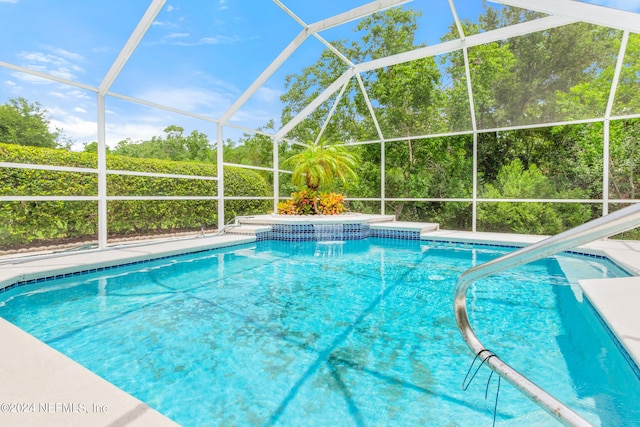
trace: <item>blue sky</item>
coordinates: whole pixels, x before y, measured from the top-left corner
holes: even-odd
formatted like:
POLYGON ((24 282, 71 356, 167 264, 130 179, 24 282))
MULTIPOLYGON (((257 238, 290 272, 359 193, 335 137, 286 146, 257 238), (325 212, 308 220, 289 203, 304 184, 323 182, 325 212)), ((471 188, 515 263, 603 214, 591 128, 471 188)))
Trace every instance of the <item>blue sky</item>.
MULTIPOLYGON (((300 31, 301 27, 271 0, 169 0, 111 88, 113 92, 142 99, 217 119, 242 93, 300 31)), ((0 61, 37 70, 92 86, 98 86, 150 3, 150 0, 64 0, 0 0, 0 61)), ((96 140, 96 96, 92 92, 49 81, 0 67, 0 104, 21 96, 32 102, 38 102, 48 111, 51 122, 75 143, 74 149, 82 149, 82 143, 96 140)), ((184 127, 187 134, 195 129, 215 140, 215 124, 109 97, 106 101, 107 117, 107 143, 112 146, 121 139, 144 140, 160 134, 167 125, 174 124, 184 127)), ((279 119, 281 106, 279 99, 284 90, 284 77, 313 63, 324 48, 316 39, 310 37, 232 119, 233 123, 252 128, 264 125, 270 118, 279 119)), ((453 21, 447 0, 415 0, 406 6, 424 11, 420 23, 419 42, 435 45, 453 21)), ((308 24, 365 4, 371 0, 281 0, 285 5, 308 24)), ((457 0, 456 7, 460 18, 475 20, 482 10, 482 0, 457 0)), ((356 21, 320 34, 327 40, 353 39, 356 21)), ((640 13, 640 0, 590 0, 590 2, 640 13)), ((224 137, 236 138, 241 132, 225 128, 224 137)))

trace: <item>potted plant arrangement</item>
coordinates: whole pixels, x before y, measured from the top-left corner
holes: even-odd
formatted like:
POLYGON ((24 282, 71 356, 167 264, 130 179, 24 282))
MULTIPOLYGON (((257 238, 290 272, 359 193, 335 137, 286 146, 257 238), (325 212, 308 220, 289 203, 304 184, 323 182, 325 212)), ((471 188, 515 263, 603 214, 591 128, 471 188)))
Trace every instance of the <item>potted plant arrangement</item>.
POLYGON ((352 180, 357 180, 356 170, 360 162, 358 155, 350 150, 342 143, 327 144, 323 142, 310 144, 302 151, 293 155, 284 161, 283 165, 292 167, 292 183, 298 187, 299 191, 291 194, 291 199, 278 203, 278 213, 290 215, 337 215, 345 212, 344 195, 332 192, 322 192, 321 189, 331 186, 337 178, 346 185, 352 180))

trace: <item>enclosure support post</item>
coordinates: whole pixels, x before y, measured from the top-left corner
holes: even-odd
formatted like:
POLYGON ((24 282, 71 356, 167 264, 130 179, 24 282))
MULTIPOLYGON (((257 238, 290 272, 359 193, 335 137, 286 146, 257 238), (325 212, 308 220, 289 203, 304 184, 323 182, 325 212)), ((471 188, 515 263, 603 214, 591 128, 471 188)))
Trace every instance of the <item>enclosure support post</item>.
POLYGON ((218 230, 222 230, 225 224, 224 205, 224 158, 223 135, 222 124, 218 122, 217 129, 217 169, 218 184, 217 189, 218 201, 217 205, 218 217, 218 224, 217 226, 218 230))
POLYGON ((472 200, 472 232, 477 232, 477 204, 478 182, 478 164, 477 159, 478 147, 478 135, 477 131, 474 131, 473 136, 473 158, 472 175, 473 173, 472 182, 472 200))
POLYGON ((612 112, 618 85, 623 65, 629 38, 629 30, 623 32, 615 69, 604 117, 603 154, 603 197, 602 216, 608 215, 609 211, 609 176, 610 170, 609 166, 610 162, 610 119, 612 112))
POLYGON ((605 119, 603 124, 604 129, 603 144, 603 187, 602 196, 603 200, 602 209, 602 216, 605 216, 609 214, 609 172, 610 142, 610 119, 605 119))
POLYGON ((386 203, 385 201, 386 193, 385 189, 386 173, 385 166, 386 160, 385 143, 384 139, 380 142, 381 146, 381 215, 385 215, 385 207, 386 203))
MULTIPOLYGON (((462 48, 465 66, 465 72, 470 110, 470 114, 473 132, 473 152, 472 183, 472 232, 477 232, 477 204, 478 182, 478 164, 477 160, 478 130, 475 109, 469 62, 468 51, 466 47, 462 48)), ((464 34, 462 33, 460 35, 464 40, 464 34)), ((461 26, 458 30, 462 31, 461 26)))
POLYGON ((97 153, 98 157, 97 161, 98 179, 98 249, 104 249, 107 245, 107 186, 106 169, 107 171, 106 160, 105 103, 105 96, 99 93, 97 95, 97 129, 98 149, 97 153))
POLYGON ((276 213, 278 212, 277 206, 279 202, 279 141, 274 138, 273 141, 273 212, 276 213))

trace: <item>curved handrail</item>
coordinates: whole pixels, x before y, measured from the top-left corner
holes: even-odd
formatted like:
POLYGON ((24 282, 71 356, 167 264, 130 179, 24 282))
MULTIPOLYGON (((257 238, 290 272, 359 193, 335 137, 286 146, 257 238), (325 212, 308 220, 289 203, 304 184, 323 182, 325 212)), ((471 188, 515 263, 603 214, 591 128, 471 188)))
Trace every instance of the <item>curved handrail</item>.
MULTIPOLYGON (((540 259, 568 249, 632 229, 640 225, 640 203, 594 220, 577 227, 490 261, 471 268, 466 271, 459 277, 455 290, 454 309, 458 326, 468 346, 476 355, 487 350, 475 334, 468 318, 466 303, 466 294, 471 283, 484 277, 540 259)), ((563 424, 573 426, 592 426, 589 422, 528 379, 495 355, 486 359, 484 363, 563 424)))

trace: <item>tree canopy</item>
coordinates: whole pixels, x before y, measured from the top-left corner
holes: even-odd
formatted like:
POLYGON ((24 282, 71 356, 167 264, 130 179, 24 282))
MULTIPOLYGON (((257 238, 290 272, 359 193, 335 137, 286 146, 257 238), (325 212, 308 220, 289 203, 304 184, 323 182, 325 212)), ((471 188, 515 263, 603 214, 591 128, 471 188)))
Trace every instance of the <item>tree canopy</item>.
POLYGON ((331 185, 336 178, 346 184, 351 180, 357 180, 357 175, 356 171, 359 161, 357 154, 348 150, 343 144, 339 143, 328 144, 322 141, 318 143, 309 144, 306 148, 290 157, 283 162, 283 166, 292 166, 292 177, 291 179, 293 184, 305 187, 312 191, 317 191, 324 186, 331 185))
POLYGON ((130 139, 120 141, 112 151, 113 154, 139 158, 153 158, 167 160, 209 162, 215 159, 215 153, 210 144, 207 135, 194 130, 188 135, 184 135, 184 128, 176 125, 169 125, 164 130, 165 136, 154 136, 151 140, 134 142, 130 139))
POLYGON ((0 142, 29 146, 52 148, 62 147, 59 141, 61 134, 59 129, 52 131, 50 130, 51 124, 46 112, 38 102, 32 103, 21 97, 10 99, 8 103, 0 105, 0 142))

